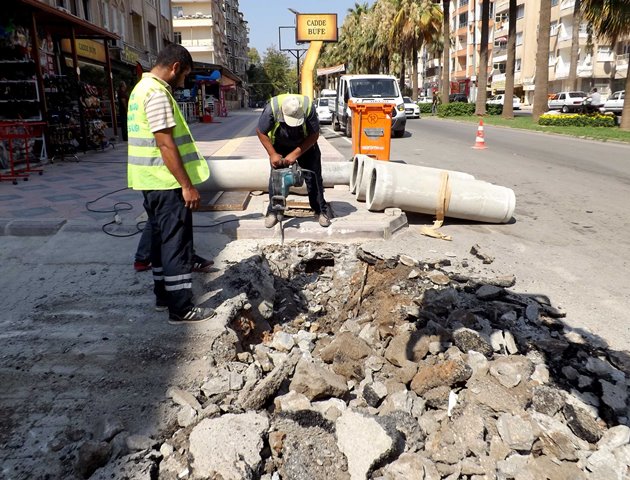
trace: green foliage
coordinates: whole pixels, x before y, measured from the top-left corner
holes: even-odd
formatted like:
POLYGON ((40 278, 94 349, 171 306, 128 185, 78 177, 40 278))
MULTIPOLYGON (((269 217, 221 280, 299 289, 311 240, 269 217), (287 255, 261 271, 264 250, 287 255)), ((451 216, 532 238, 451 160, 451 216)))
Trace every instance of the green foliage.
POLYGON ((292 83, 292 79, 290 75, 292 68, 291 63, 287 55, 273 47, 270 47, 266 50, 262 65, 271 87, 269 97, 288 92, 292 89, 296 89, 296 85, 292 83))
POLYGON ((491 104, 486 104, 486 113, 489 115, 501 115, 503 110, 503 105, 491 104))
POLYGON ((546 126, 555 126, 588 127, 616 127, 615 117, 612 115, 606 115, 594 114, 588 115, 582 114, 560 115, 552 115, 542 114, 539 119, 539 125, 546 126))
POLYGON ((420 111, 421 114, 431 114, 432 112, 432 104, 430 103, 419 103, 420 111))
MULTIPOLYGON (((438 115, 441 117, 467 116, 474 115, 476 107, 474 103, 453 102, 446 104, 442 104, 438 106, 438 115)), ((486 114, 491 116, 502 115, 503 105, 486 104, 486 114)), ((429 105, 429 112, 430 110, 430 103, 429 105)))
POLYGON ((445 117, 464 116, 473 115, 475 111, 475 104, 472 103, 455 102, 451 103, 438 105, 438 117, 445 117))

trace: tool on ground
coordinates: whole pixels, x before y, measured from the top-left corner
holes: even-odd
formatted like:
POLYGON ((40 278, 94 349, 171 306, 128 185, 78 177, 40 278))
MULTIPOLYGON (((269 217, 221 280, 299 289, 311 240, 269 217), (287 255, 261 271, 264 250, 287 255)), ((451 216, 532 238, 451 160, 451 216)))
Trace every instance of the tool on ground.
POLYGON ((272 169, 271 176, 271 211, 275 213, 279 224, 283 243, 284 237, 282 223, 286 207, 286 199, 289 193, 290 187, 301 187, 304 183, 303 171, 297 162, 288 167, 276 169, 272 169))

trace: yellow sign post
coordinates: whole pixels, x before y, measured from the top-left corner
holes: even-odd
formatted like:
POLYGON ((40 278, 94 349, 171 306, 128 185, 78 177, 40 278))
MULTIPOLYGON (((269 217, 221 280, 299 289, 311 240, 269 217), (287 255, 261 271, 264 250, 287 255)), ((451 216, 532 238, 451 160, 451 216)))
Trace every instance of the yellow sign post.
POLYGON ((298 14, 296 20, 296 42, 309 42, 313 41, 334 42, 338 41, 337 34, 337 14, 298 14))
POLYGON ((304 14, 298 13, 296 16, 296 43, 311 42, 305 58, 301 75, 301 93, 313 99, 313 73, 323 42, 335 42, 338 40, 337 27, 337 14, 304 14))

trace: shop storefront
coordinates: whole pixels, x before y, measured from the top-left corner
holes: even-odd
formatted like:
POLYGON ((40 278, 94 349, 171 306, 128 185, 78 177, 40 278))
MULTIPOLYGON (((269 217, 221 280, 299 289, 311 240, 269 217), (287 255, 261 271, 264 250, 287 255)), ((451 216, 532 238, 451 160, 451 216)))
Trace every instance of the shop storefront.
POLYGON ((13 0, 0 19, 0 85, 0 95, 12 100, 0 103, 0 123, 22 122, 45 122, 44 132, 49 157, 74 151, 103 147, 106 141, 105 130, 111 128, 117 133, 111 62, 107 45, 108 40, 116 40, 117 36, 86 21, 35 0, 13 0))

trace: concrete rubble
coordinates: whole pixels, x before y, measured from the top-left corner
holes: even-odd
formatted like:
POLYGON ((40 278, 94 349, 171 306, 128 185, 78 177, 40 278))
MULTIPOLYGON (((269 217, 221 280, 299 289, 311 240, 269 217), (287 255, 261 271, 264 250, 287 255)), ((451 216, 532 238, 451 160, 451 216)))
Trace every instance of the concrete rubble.
POLYGON ((223 309, 226 333, 206 349, 211 367, 203 384, 172 386, 165 394, 166 407, 174 411, 172 429, 153 439, 134 437, 113 419, 104 422, 97 437, 79 440, 74 468, 83 478, 176 479, 368 479, 468 480, 555 479, 627 480, 630 466, 630 422, 628 360, 591 342, 588 332, 571 331, 562 321, 563 314, 542 295, 518 294, 512 277, 482 278, 474 268, 492 260, 476 245, 472 257, 428 259, 392 256, 350 245, 303 244, 262 246, 258 254, 232 267, 224 286, 224 299, 240 297, 223 309))

